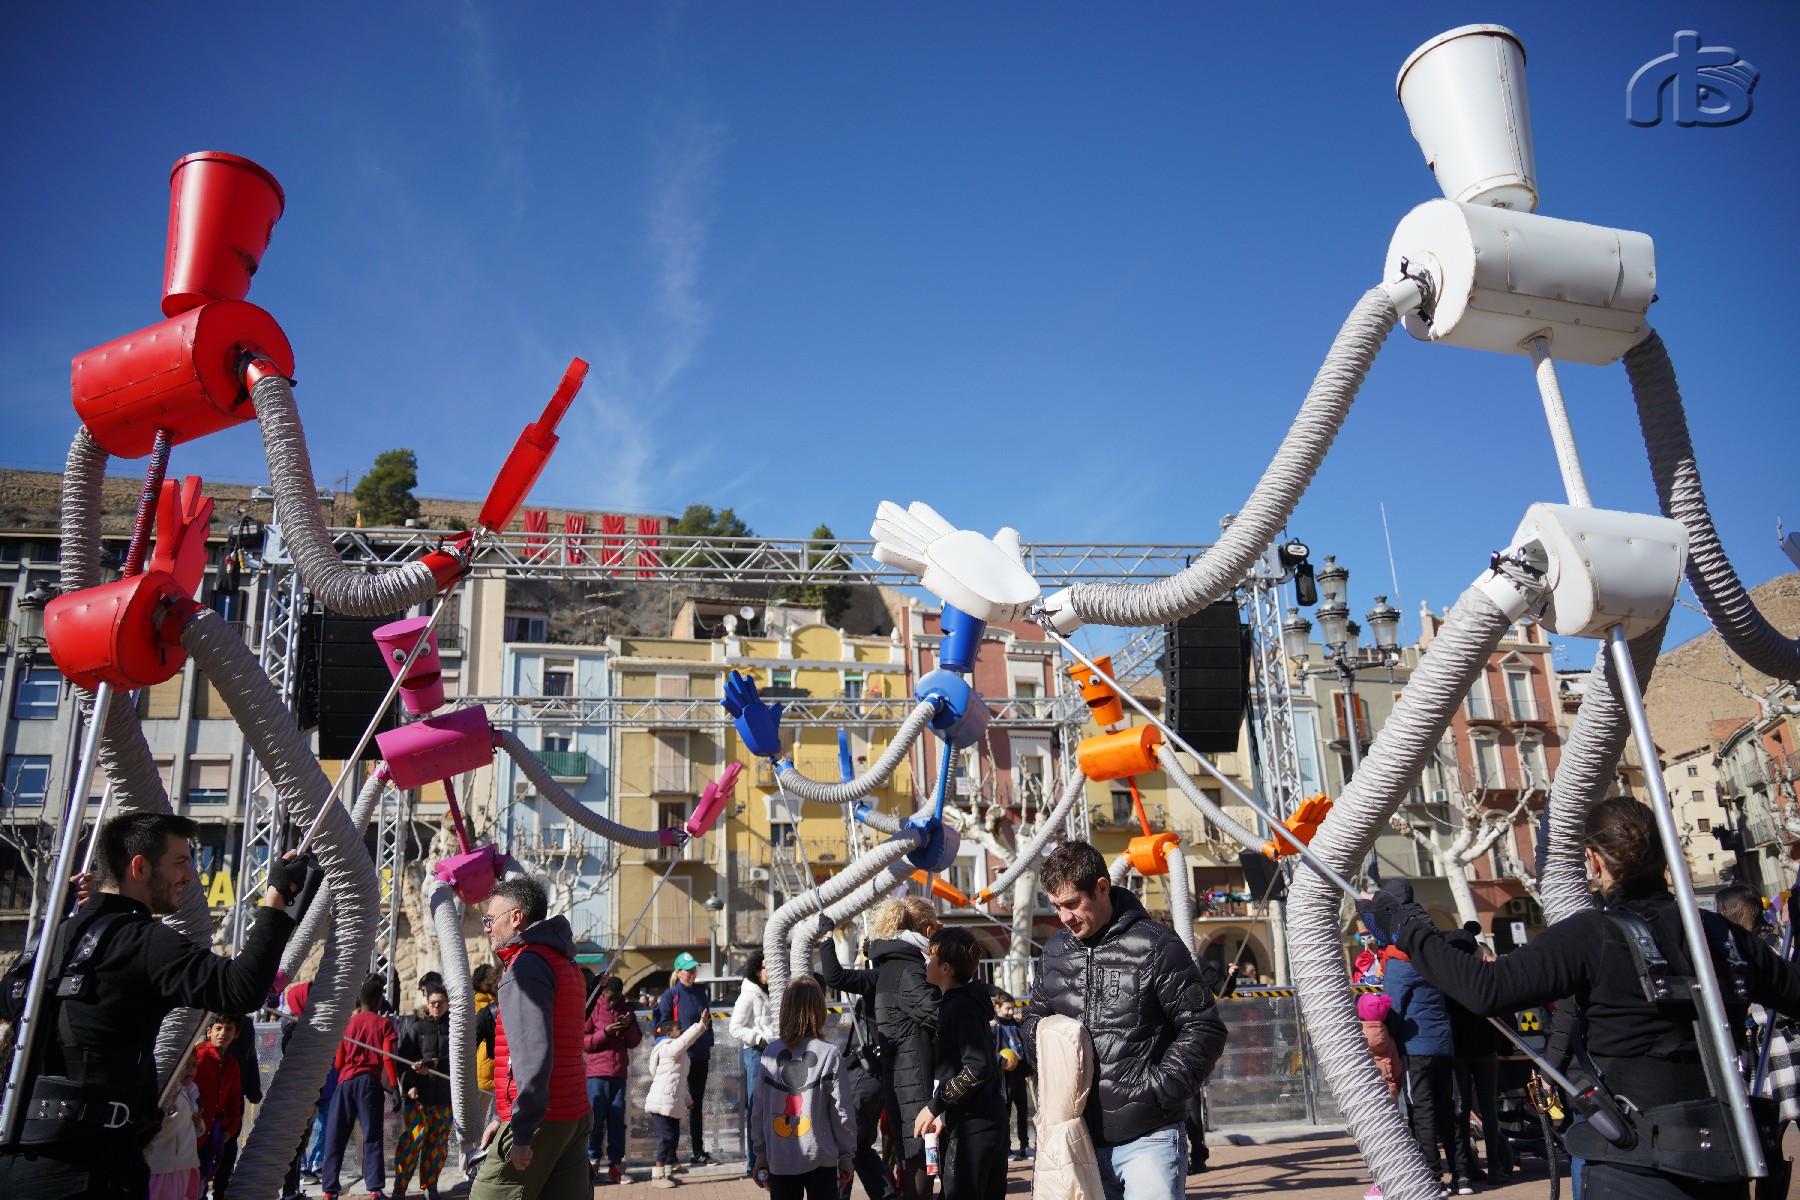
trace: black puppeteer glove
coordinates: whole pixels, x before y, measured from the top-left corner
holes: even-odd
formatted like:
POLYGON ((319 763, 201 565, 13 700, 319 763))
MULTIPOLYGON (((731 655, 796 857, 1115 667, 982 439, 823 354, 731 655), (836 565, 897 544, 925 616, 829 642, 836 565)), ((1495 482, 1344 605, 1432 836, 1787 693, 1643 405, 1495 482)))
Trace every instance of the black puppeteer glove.
POLYGON ((1370 896, 1356 901, 1356 907, 1366 929, 1384 946, 1398 945, 1408 929, 1419 922, 1429 931, 1436 928, 1422 906, 1411 902, 1402 903, 1390 892, 1379 890, 1370 896))
POLYGON ((309 870, 316 869, 316 862, 309 852, 292 857, 276 859, 270 866, 268 885, 280 892, 288 904, 292 904, 306 883, 309 870))
POLYGON ((827 914, 821 913, 817 921, 817 926, 820 937, 829 937, 835 932, 836 922, 832 917, 827 914))

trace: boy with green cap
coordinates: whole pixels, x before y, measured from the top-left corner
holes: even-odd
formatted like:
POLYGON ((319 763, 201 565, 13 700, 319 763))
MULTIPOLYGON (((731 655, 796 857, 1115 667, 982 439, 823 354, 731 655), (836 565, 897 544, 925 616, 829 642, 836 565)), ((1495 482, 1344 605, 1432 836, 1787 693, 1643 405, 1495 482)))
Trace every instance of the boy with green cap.
MULTIPOLYGON (((694 985, 699 963, 691 953, 683 952, 675 959, 671 985, 659 999, 653 1011, 651 1026, 656 1029, 664 1020, 673 1020, 679 1029, 684 1031, 696 1023, 710 1002, 707 994, 694 985)), ((687 1085, 692 1101, 689 1130, 691 1152, 690 1165, 697 1167, 712 1165, 715 1161, 704 1149, 704 1095, 714 1038, 711 1027, 704 1030, 688 1050, 689 1068, 687 1085)))

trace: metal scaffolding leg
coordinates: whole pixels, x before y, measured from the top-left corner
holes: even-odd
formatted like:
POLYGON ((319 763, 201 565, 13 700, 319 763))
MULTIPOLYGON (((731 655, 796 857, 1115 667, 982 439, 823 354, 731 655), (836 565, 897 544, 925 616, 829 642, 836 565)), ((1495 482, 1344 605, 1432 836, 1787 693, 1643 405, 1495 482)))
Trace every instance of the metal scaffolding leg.
POLYGON ((384 790, 377 812, 376 866, 380 882, 383 919, 373 948, 370 968, 372 973, 386 978, 395 965, 398 948, 398 930, 401 896, 403 888, 405 809, 410 808, 410 794, 389 788, 384 790))
MULTIPOLYGON (((258 645, 260 665, 290 707, 294 704, 298 680, 299 623, 307 604, 307 591, 291 561, 286 561, 277 524, 273 520, 267 527, 264 562, 267 575, 258 645)), ((269 863, 280 851, 286 820, 273 788, 254 755, 250 755, 243 771, 243 827, 240 852, 236 864, 239 886, 237 902, 228 924, 232 946, 241 945, 246 926, 266 887, 269 863)))

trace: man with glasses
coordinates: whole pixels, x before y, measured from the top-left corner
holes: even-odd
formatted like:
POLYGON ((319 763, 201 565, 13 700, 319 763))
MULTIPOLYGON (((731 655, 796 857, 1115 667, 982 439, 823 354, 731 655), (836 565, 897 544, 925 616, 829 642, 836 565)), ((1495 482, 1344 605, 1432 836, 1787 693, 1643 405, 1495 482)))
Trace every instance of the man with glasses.
POLYGON ((586 1088, 583 1030, 585 1012, 583 980, 574 960, 575 946, 566 916, 548 917, 548 896, 538 880, 514 875, 496 884, 487 902, 483 926, 505 971, 500 980, 494 1058, 497 1118, 482 1139, 493 1151, 482 1161, 470 1192, 471 1200, 587 1200, 593 1195, 584 1145, 593 1121, 586 1088))

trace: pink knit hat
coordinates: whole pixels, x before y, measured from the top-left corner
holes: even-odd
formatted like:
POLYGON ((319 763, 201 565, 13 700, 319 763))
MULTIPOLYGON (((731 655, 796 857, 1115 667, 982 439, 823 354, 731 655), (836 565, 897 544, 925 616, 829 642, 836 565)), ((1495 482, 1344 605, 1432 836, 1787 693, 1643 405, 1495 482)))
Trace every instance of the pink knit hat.
POLYGON ((1366 993, 1359 996, 1357 1002, 1357 1011, 1360 1019, 1366 1021, 1382 1021, 1392 1012, 1392 1003, 1389 997, 1381 993, 1366 993))

